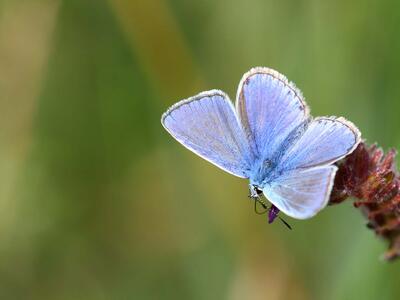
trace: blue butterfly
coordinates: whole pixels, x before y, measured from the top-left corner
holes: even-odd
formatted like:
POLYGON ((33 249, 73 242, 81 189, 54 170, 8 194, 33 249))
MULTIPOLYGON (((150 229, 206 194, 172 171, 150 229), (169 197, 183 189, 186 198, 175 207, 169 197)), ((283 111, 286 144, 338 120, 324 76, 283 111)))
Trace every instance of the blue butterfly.
POLYGON ((361 136, 360 132, 352 123, 341 117, 311 117, 308 108, 300 91, 280 73, 269 68, 255 67, 245 74, 239 84, 236 100, 236 110, 226 93, 219 90, 206 91, 188 99, 180 101, 168 109, 162 116, 161 122, 165 129, 182 145, 227 172, 239 177, 249 179, 250 196, 256 200, 263 194, 275 207, 287 215, 297 219, 306 219, 312 217, 327 205, 332 188, 337 167, 332 164, 352 152, 359 144, 361 136))

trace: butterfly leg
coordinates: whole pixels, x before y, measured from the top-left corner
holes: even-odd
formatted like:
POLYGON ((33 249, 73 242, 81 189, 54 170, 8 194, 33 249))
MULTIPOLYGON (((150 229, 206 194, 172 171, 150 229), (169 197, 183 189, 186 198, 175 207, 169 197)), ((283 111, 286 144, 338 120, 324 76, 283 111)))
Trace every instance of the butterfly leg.
POLYGON ((254 200, 254 209, 257 214, 263 214, 267 212, 268 212, 268 223, 270 224, 277 218, 279 218, 282 223, 287 226, 288 230, 293 228, 283 219, 278 215, 280 211, 277 207, 272 204, 269 208, 268 205, 262 198, 261 200, 262 190, 257 187, 257 186, 250 184, 249 187, 249 195, 248 197, 253 200, 254 200), (257 208, 257 203, 261 204, 264 210, 260 212, 257 208))

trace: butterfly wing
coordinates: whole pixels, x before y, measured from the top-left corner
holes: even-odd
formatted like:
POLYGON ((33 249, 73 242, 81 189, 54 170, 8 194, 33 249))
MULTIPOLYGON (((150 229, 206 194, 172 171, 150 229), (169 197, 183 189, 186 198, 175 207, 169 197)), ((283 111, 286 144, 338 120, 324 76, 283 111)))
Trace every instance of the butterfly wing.
POLYGON ((323 208, 325 207, 328 202, 332 187, 337 167, 328 165, 349 154, 356 148, 360 141, 360 132, 353 124, 342 118, 334 118, 322 117, 316 119, 311 122, 304 133, 284 154, 279 164, 279 176, 266 185, 264 189, 265 196, 276 206, 286 214, 295 218, 302 219, 310 218, 323 208))
POLYGON ((329 117, 318 117, 311 122, 302 136, 286 151, 281 160, 280 165, 283 170, 300 169, 330 164, 338 160, 351 153, 359 144, 361 135, 358 129, 350 122, 343 118, 329 117))
POLYGON ((181 101, 169 108, 167 112, 163 114, 161 121, 166 130, 179 142, 187 148, 213 164, 230 173, 239 177, 247 178, 251 163, 252 158, 247 139, 241 126, 238 121, 232 104, 227 95, 221 91, 217 90, 204 92, 186 100, 181 101))
POLYGON ((244 128, 253 150, 257 154, 260 159, 267 158, 271 159, 280 148, 285 141, 291 136, 296 136, 296 131, 301 131, 303 123, 306 123, 309 117, 309 109, 304 101, 300 91, 281 74, 269 68, 258 67, 252 69, 243 76, 238 88, 236 103, 236 109, 240 120, 244 128))
POLYGON ((295 170, 286 173, 275 181, 265 186, 263 192, 267 199, 283 212, 287 215, 297 219, 306 219, 312 217, 327 205, 333 184, 334 178, 337 168, 336 166, 325 166, 308 169, 300 170, 295 170))

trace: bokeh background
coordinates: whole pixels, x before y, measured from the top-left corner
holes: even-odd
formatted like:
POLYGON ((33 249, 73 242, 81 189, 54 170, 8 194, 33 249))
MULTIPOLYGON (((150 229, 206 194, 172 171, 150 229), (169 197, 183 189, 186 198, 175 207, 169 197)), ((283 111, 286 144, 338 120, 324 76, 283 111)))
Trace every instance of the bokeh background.
POLYGON ((369 142, 378 141, 384 148, 400 146, 400 6, 398 1, 347 0, 333 1, 209 0, 203 1, 169 0, 1 0, 0 5, 0 299, 400 299, 400 262, 386 263, 378 259, 386 246, 366 229, 362 215, 348 203, 326 209, 309 221, 287 219, 295 229, 289 232, 279 221, 268 226, 265 216, 256 215, 247 197, 247 182, 227 174, 186 150, 165 132, 160 123, 160 115, 173 103, 207 89, 220 88, 235 98, 237 85, 243 73, 254 66, 269 66, 287 75, 303 92, 315 115, 342 115, 357 124, 369 142))

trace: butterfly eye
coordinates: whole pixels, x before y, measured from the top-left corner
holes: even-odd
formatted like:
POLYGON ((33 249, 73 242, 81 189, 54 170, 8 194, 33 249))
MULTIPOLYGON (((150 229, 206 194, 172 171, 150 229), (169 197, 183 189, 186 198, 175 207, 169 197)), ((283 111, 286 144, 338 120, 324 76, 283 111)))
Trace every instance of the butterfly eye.
POLYGON ((253 199, 258 198, 262 194, 262 190, 257 186, 253 184, 250 184, 249 187, 249 198, 253 199))
POLYGON ((258 195, 262 194, 262 190, 260 189, 256 186, 255 185, 255 190, 257 194, 258 195))

